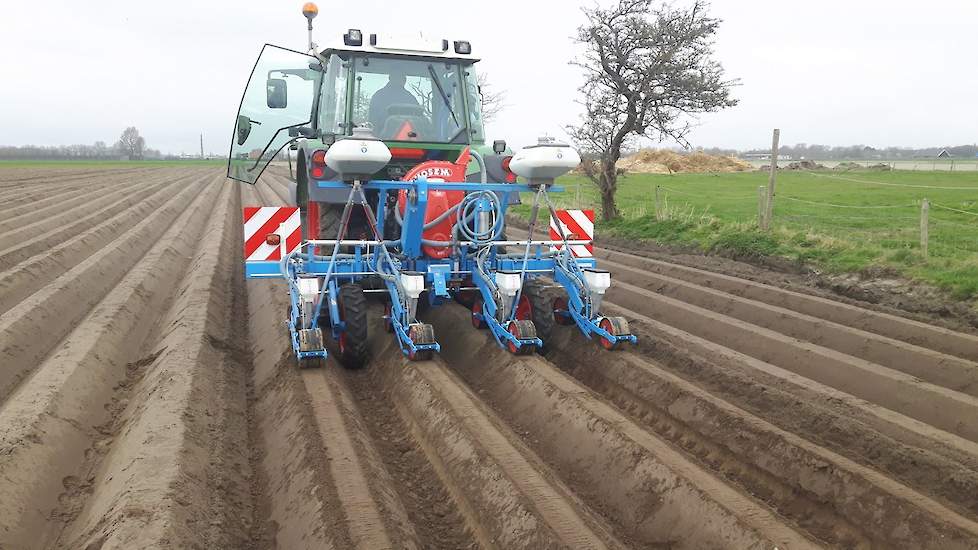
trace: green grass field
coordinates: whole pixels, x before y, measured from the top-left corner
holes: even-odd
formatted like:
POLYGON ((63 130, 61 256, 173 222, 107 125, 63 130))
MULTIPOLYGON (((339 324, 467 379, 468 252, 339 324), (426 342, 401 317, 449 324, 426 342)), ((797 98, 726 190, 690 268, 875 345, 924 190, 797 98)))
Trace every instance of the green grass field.
MULTIPOLYGON (((875 267, 887 267, 906 277, 928 282, 952 292, 956 298, 971 299, 978 297, 978 175, 974 172, 787 172, 779 172, 772 230, 764 233, 757 227, 758 187, 767 184, 768 174, 759 172, 719 174, 627 175, 620 180, 617 200, 623 218, 610 223, 598 222, 596 231, 610 233, 620 237, 654 240, 665 244, 694 245, 705 251, 728 251, 743 256, 776 256, 801 261, 830 273, 857 272, 875 267), (929 232, 929 258, 924 258, 920 244, 920 203, 925 197, 931 202, 929 232), (655 215, 655 190, 658 185, 663 206, 659 221, 655 215)), ((597 188, 581 176, 568 176, 560 180, 566 192, 552 195, 557 206, 568 208, 599 208, 597 188)), ((517 206, 514 213, 525 215, 530 207, 517 206)))

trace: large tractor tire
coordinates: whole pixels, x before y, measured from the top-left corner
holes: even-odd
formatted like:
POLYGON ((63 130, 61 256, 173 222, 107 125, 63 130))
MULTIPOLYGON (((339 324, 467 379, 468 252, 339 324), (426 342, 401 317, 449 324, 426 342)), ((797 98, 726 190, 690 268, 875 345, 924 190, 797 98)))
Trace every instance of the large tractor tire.
POLYGON ((348 369, 360 369, 369 361, 368 332, 368 306, 365 295, 361 286, 353 283, 348 283, 339 287, 338 305, 341 319, 345 325, 345 330, 340 334, 339 343, 339 362, 348 369))
MULTIPOLYGON (((345 204, 323 203, 318 203, 320 217, 319 239, 326 240, 336 239, 339 231, 339 226, 345 204)), ((344 240, 373 240, 374 236, 370 228, 366 217, 361 206, 355 204, 351 212, 350 220, 344 240)), ((364 276, 360 281, 363 287, 372 290, 384 289, 385 285, 378 276, 364 276)), ((340 247, 340 253, 350 253, 354 252, 354 247, 340 247)), ((320 248, 320 254, 328 254, 332 247, 325 246, 320 248)))
MULTIPOLYGON (((339 231, 339 227, 345 205, 334 203, 319 203, 320 224, 319 229, 320 239, 335 239, 339 231)), ((372 240, 374 236, 368 224, 366 216, 361 206, 355 204, 352 209, 345 239, 372 240)))
POLYGON ((521 302, 524 297, 529 303, 530 314, 529 318, 533 321, 537 336, 544 342, 544 346, 538 350, 542 353, 547 353, 547 344, 556 323, 553 310, 553 303, 557 293, 546 285, 538 278, 526 280, 523 288, 521 302))

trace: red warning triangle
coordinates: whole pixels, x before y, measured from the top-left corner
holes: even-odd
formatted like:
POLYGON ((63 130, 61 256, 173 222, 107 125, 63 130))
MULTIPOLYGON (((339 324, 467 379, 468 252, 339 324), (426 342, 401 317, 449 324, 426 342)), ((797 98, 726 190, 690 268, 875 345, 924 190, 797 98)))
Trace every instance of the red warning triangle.
POLYGON ((416 133, 414 137, 410 134, 414 133, 414 128, 410 121, 404 121, 401 127, 393 139, 403 141, 408 140, 412 140, 416 139, 416 133))

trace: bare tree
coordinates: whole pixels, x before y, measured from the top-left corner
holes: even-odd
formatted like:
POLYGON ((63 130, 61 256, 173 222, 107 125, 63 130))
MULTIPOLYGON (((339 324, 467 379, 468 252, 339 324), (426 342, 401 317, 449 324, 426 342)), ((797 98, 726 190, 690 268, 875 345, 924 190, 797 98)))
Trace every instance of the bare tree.
POLYGON ((128 155, 129 160, 137 160, 142 159, 145 146, 145 141, 143 137, 139 135, 138 129, 134 127, 127 127, 123 132, 117 144, 117 146, 121 153, 128 155))
POLYGON ((502 91, 493 91, 487 73, 479 73, 477 77, 477 82, 482 100, 482 114, 484 123, 492 120, 507 107, 506 101, 506 94, 502 91))
POLYGON ((580 89, 586 111, 582 123, 567 129, 587 160, 582 165, 586 174, 598 187, 601 193, 603 219, 610 220, 619 215, 615 202, 618 173, 615 165, 630 141, 643 137, 659 140, 672 139, 687 146, 686 138, 696 114, 720 110, 738 103, 730 95, 730 89, 737 81, 725 80, 722 66, 712 58, 713 37, 720 21, 707 15, 708 2, 695 0, 689 8, 677 8, 650 0, 618 0, 618 4, 606 9, 599 6, 583 9, 587 22, 578 29, 577 42, 585 45, 586 52, 575 64, 585 69, 586 82, 580 89))

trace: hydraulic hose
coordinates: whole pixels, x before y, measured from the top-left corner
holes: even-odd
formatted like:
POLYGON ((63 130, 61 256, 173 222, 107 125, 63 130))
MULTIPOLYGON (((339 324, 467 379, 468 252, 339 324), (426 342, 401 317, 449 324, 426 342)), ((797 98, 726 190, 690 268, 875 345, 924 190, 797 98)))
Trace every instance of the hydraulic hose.
POLYGON ((494 192, 483 190, 466 195, 457 212, 457 219, 455 227, 459 235, 465 240, 471 241, 480 247, 488 245, 501 234, 504 219, 501 201, 494 192), (490 227, 482 230, 470 228, 468 224, 478 212, 475 208, 481 199, 487 200, 492 206, 492 213, 494 217, 494 222, 490 227))
MULTIPOLYGON (((476 159, 478 165, 480 170, 480 180, 484 185, 488 180, 487 170, 484 158, 477 150, 470 150, 471 156, 476 159)), ((427 230, 437 225, 458 209, 461 203, 454 205, 434 219, 424 224, 423 229, 427 230)), ((394 211, 395 219, 398 225, 403 225, 403 218, 399 208, 395 206, 394 211)))
POLYGON ((470 149, 470 153, 472 157, 476 159, 480 169, 480 180, 483 184, 487 183, 487 173, 485 161, 482 155, 477 151, 473 149, 470 149))

